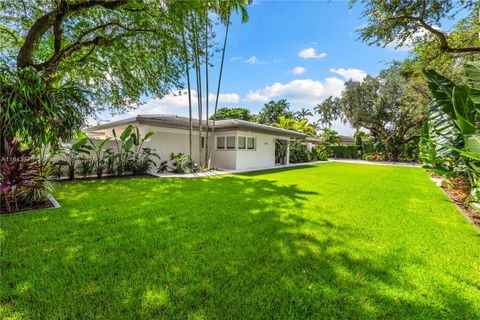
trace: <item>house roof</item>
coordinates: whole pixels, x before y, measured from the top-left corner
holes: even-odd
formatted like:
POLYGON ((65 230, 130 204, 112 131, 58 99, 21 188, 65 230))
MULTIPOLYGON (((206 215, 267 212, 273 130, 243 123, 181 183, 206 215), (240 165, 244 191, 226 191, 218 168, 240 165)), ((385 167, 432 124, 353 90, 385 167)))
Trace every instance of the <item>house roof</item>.
POLYGON ((341 135, 339 135, 339 139, 340 137, 341 142, 346 143, 353 143, 355 142, 355 138, 353 137, 341 135))
MULTIPOLYGON (((159 114, 146 114, 122 120, 114 121, 99 125, 90 127, 86 129, 89 132, 112 128, 133 123, 144 124, 154 126, 172 128, 185 129, 189 129, 189 118, 175 115, 159 114)), ((215 131, 241 130, 254 131, 254 132, 267 133, 294 138, 304 138, 307 136, 302 133, 277 127, 255 123, 243 120, 233 119, 226 120, 215 120, 215 131)), ((192 119, 193 128, 198 130, 199 123, 198 119, 192 119)), ((203 120, 202 123, 202 128, 206 128, 207 121, 203 120)), ((210 129, 212 126, 214 121, 210 120, 208 122, 210 129)))

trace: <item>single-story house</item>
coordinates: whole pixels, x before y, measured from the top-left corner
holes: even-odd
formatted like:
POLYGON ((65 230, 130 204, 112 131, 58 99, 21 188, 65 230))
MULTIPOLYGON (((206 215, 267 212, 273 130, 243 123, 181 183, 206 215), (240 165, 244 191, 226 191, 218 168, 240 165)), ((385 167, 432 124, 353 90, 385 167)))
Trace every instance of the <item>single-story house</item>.
POLYGON ((350 136, 339 135, 340 143, 342 145, 354 145, 355 143, 355 138, 350 136))
MULTIPOLYGON (((232 120, 219 120, 215 121, 214 137, 212 137, 212 129, 213 121, 209 120, 209 145, 211 149, 211 168, 240 170, 249 169, 266 168, 289 163, 288 145, 293 141, 298 140, 303 141, 307 135, 298 132, 242 120, 230 119, 232 120)), ((147 140, 144 145, 154 149, 160 156, 162 160, 168 160, 171 153, 180 153, 189 154, 189 118, 180 116, 159 114, 147 114, 86 128, 87 135, 94 138, 102 139, 113 137, 112 128, 119 135, 129 124, 137 126, 143 137, 148 131, 155 131, 154 135, 147 140)), ((199 123, 198 119, 192 119, 193 129, 192 136, 192 158, 199 163, 199 144, 198 131, 199 123)), ((202 158, 205 163, 205 153, 206 121, 202 121, 202 158)))

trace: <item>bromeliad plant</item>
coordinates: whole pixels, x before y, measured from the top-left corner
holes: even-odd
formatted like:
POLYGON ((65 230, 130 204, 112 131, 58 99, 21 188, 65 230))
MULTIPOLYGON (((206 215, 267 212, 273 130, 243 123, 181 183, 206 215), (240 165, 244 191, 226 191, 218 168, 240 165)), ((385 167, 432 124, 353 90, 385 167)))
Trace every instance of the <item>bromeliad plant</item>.
POLYGON ((26 192, 31 189, 40 188, 45 188, 37 179, 40 174, 40 165, 37 159, 33 158, 33 150, 30 148, 22 149, 18 141, 9 142, 5 137, 3 144, 0 179, 2 199, 7 212, 19 211, 19 202, 26 200, 26 192), (12 203, 14 207, 12 209, 12 203))
POLYGON ((480 61, 475 62, 466 62, 465 69, 470 85, 457 85, 452 81, 432 70, 425 71, 434 100, 429 105, 429 121, 425 123, 420 147, 421 158, 426 163, 425 167, 433 169, 437 173, 449 176, 460 174, 467 179, 472 189, 472 200, 478 201, 480 197, 479 187, 480 173, 480 130, 479 126, 480 118, 480 61))

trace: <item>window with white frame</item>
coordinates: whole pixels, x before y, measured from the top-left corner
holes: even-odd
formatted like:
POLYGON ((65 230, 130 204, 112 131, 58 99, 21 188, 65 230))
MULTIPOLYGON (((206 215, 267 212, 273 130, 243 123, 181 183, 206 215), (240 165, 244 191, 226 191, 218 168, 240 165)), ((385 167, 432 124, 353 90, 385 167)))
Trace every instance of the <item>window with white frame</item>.
POLYGON ((242 150, 246 149, 246 137, 239 136, 238 139, 238 149, 242 150))
POLYGON ((250 150, 254 150, 255 148, 255 138, 251 137, 248 137, 247 140, 247 149, 250 150))
POLYGON ((226 148, 229 149, 235 149, 235 136, 227 136, 226 139, 226 148))
POLYGON ((225 149, 225 137, 217 137, 217 149, 225 149))

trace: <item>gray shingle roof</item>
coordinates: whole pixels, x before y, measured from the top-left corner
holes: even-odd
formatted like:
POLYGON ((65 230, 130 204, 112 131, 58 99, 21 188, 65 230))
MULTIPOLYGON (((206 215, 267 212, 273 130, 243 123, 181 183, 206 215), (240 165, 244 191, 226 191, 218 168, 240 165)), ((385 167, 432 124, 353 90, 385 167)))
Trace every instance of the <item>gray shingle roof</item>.
MULTIPOLYGON (((159 114, 146 114, 144 115, 139 115, 135 117, 123 120, 115 121, 87 128, 89 132, 116 127, 133 123, 145 124, 155 126, 171 128, 188 129, 189 127, 189 118, 175 115, 159 114)), ((219 120, 215 121, 215 130, 220 131, 235 130, 233 129, 251 131, 274 134, 294 138, 306 138, 305 134, 290 130, 279 128, 272 126, 235 119, 231 119, 227 120, 219 120)), ((198 119, 192 119, 193 128, 198 130, 199 123, 198 119)), ((202 120, 202 127, 206 129, 206 121, 202 120)), ((209 127, 211 128, 213 124, 213 120, 209 120, 209 127)))

